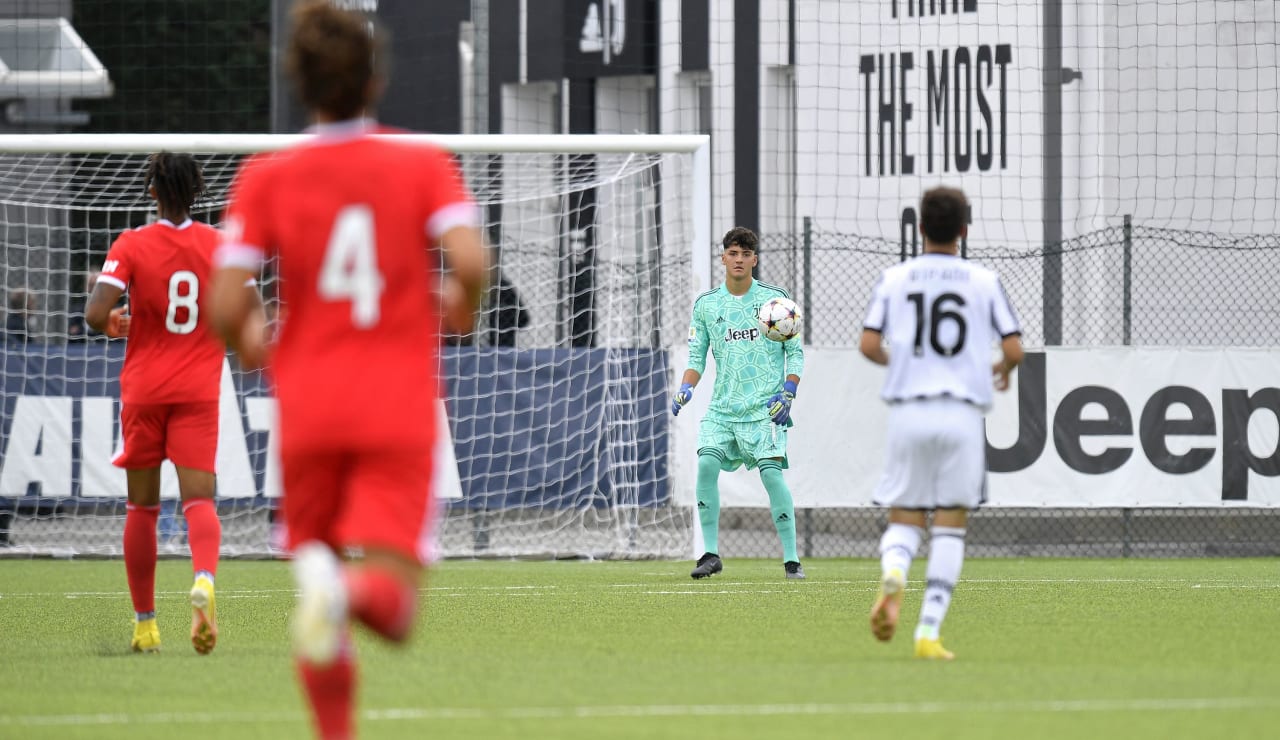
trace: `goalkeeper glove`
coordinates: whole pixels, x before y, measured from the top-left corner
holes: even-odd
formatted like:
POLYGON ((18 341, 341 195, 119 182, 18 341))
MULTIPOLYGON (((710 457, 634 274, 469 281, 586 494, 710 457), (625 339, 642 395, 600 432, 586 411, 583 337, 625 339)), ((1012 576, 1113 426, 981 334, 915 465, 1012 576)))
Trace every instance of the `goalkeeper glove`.
POLYGON ((783 390, 773 396, 769 400, 767 409, 771 419, 775 424, 784 425, 789 421, 792 403, 795 397, 797 386, 794 382, 788 380, 784 383, 783 390))
POLYGON ((678 416, 680 409, 690 401, 693 395, 693 385, 688 383, 683 383, 680 388, 674 395, 672 399, 671 408, 673 415, 678 416))

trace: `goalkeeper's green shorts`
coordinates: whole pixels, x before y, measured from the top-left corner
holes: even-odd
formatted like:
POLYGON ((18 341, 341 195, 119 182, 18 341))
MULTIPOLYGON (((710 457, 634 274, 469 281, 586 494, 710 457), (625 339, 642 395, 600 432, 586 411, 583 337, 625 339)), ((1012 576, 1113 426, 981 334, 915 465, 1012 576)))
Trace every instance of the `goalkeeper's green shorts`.
POLYGON ((781 458, 783 469, 788 467, 786 452, 787 442, 787 428, 774 423, 768 418, 756 421, 730 422, 704 417, 700 425, 698 439, 698 453, 700 457, 707 450, 721 458, 721 470, 732 471, 743 465, 752 470, 762 459, 781 458))

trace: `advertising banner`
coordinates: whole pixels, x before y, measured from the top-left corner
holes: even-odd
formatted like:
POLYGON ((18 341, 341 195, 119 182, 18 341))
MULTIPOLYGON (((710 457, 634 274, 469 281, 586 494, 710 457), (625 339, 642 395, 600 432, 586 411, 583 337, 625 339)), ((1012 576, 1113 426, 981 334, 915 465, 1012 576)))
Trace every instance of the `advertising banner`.
MULTIPOLYGON (((1007 393, 999 394, 987 421, 989 507, 1151 507, 1280 506, 1280 351, 1236 349, 1056 349, 1029 353, 1007 393)), ((789 432, 787 479, 797 507, 868 506, 883 464, 887 407, 878 396, 885 371, 850 349, 809 349, 789 432)), ((677 495, 692 504, 696 470, 697 424, 709 400, 710 383, 703 383, 688 410, 674 421, 673 466, 677 495)), ((756 473, 741 470, 721 476, 722 506, 768 507, 768 499, 756 473)), ((672 367, 683 368, 684 357, 678 357, 672 367)))

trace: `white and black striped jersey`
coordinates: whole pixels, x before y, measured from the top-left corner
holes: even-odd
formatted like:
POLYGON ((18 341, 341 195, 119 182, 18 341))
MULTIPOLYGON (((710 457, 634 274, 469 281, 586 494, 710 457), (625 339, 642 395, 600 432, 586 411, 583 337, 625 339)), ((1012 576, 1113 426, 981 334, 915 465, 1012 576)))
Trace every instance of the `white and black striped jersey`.
POLYGON ((880 396, 889 403, 925 398, 953 397, 986 409, 991 407, 993 390, 993 347, 998 339, 1021 333, 1018 320, 996 272, 953 255, 927 253, 885 270, 876 286, 862 327, 879 332, 888 340, 889 370, 880 396))

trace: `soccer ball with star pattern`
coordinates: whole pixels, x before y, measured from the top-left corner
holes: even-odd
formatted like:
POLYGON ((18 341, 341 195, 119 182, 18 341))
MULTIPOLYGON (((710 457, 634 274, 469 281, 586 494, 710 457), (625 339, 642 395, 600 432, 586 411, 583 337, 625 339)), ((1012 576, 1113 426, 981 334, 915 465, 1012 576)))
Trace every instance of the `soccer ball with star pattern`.
POLYGON ((773 341, 784 342, 793 338, 800 333, 802 324, 802 315, 800 309, 794 301, 784 297, 775 297, 764 303, 758 311, 757 317, 765 337, 773 341))

